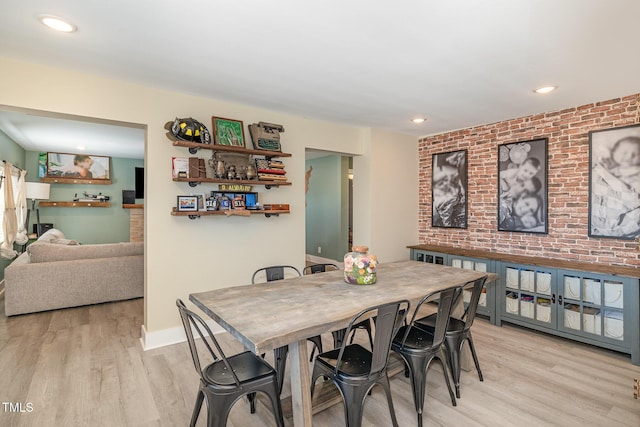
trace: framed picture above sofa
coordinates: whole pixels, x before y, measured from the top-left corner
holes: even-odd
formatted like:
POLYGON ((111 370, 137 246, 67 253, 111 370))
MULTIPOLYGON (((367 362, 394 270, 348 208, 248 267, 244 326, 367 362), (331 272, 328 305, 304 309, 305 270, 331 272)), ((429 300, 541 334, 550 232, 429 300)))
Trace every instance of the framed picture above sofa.
POLYGON ((74 184, 79 183, 111 184, 111 175, 110 170, 111 158, 107 156, 100 156, 94 155, 48 152, 46 155, 46 171, 41 181, 45 182, 68 183, 74 184))

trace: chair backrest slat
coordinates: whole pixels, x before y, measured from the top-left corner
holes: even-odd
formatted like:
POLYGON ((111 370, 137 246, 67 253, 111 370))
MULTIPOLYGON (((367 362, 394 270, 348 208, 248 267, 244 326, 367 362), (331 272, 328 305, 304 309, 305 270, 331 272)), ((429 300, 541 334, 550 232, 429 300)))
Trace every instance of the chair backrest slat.
POLYGON ((307 266, 303 269, 303 274, 307 275, 308 274, 313 274, 320 273, 328 271, 338 270, 339 268, 336 264, 330 263, 324 263, 320 264, 315 264, 307 266))
POLYGON ((252 285, 256 283, 255 281, 256 277, 260 272, 264 271, 266 278, 266 282, 281 280, 285 278, 285 270, 289 270, 294 271, 297 276, 301 276, 302 275, 296 267, 287 265, 278 265, 276 266, 271 266, 258 269, 253 274, 251 281, 252 285))
POLYGON ((222 360, 228 370, 232 375, 237 386, 240 386, 240 382, 219 345, 212 332, 206 323, 202 318, 192 311, 187 309, 183 301, 179 299, 176 302, 186 334, 195 369, 202 378, 203 371, 200 361, 198 350, 193 333, 194 329, 214 361, 222 360))
POLYGON ((474 320, 482 291, 487 278, 487 276, 482 277, 473 282, 472 293, 471 298, 465 310, 463 317, 465 321, 465 330, 468 330, 471 326, 474 320))
POLYGON ((433 332, 433 347, 437 347, 443 343, 448 325, 454 298, 461 291, 460 287, 452 287, 441 290, 432 292, 422 298, 416 307, 408 326, 402 339, 402 345, 403 347, 412 328, 417 328, 424 331, 416 321, 421 307, 426 301, 431 301, 438 296, 438 306, 435 329, 433 332))

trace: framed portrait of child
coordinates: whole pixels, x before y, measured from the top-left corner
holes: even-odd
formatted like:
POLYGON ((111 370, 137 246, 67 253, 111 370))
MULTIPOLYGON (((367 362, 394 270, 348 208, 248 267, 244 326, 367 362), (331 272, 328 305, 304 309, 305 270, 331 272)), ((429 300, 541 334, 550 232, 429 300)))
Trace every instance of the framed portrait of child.
POLYGON ((590 167, 589 182, 589 237, 602 237, 633 240, 640 237, 640 125, 632 125, 623 127, 599 130, 589 132, 589 163, 590 167))
POLYGON ((467 228, 468 217, 467 210, 468 177, 467 156, 467 150, 433 154, 432 163, 432 227, 467 228))
POLYGON ((498 230, 502 231, 547 234, 547 210, 548 206, 547 187, 547 137, 532 140, 498 145, 498 230))

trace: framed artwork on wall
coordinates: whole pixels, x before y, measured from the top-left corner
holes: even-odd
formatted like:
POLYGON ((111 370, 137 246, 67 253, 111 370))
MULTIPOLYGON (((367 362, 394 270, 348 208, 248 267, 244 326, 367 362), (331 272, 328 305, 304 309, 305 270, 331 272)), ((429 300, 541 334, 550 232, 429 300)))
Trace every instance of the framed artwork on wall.
POLYGON ((58 182, 76 182, 79 180, 90 180, 96 183, 108 184, 111 182, 110 167, 110 157, 106 156, 102 156, 79 154, 74 154, 51 152, 46 153, 46 167, 44 180, 50 179, 54 179, 58 182))
POLYGON ((467 228, 468 217, 467 212, 467 193, 468 183, 467 150, 433 154, 432 161, 432 227, 467 228))
POLYGON ((229 119, 217 117, 213 116, 212 119, 214 138, 214 144, 219 145, 241 147, 245 148, 245 140, 243 122, 239 120, 229 119))
POLYGON ((521 232, 547 234, 547 213, 548 207, 547 186, 547 138, 540 138, 532 140, 498 145, 498 231, 521 232))
POLYGON ((589 132, 590 153, 589 158, 590 171, 589 178, 589 237, 604 237, 622 239, 635 239, 640 236, 640 124, 622 127, 589 132))

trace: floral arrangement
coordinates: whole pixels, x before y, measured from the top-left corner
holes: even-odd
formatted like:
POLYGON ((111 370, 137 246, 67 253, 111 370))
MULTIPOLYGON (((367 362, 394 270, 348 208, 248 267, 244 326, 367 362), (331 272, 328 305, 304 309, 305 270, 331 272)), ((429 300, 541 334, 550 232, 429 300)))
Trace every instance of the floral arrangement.
POLYGON ((368 255, 367 252, 368 248, 354 247, 354 252, 347 253, 344 258, 344 278, 347 283, 364 285, 373 284, 376 282, 376 271, 377 259, 375 255, 368 255))

